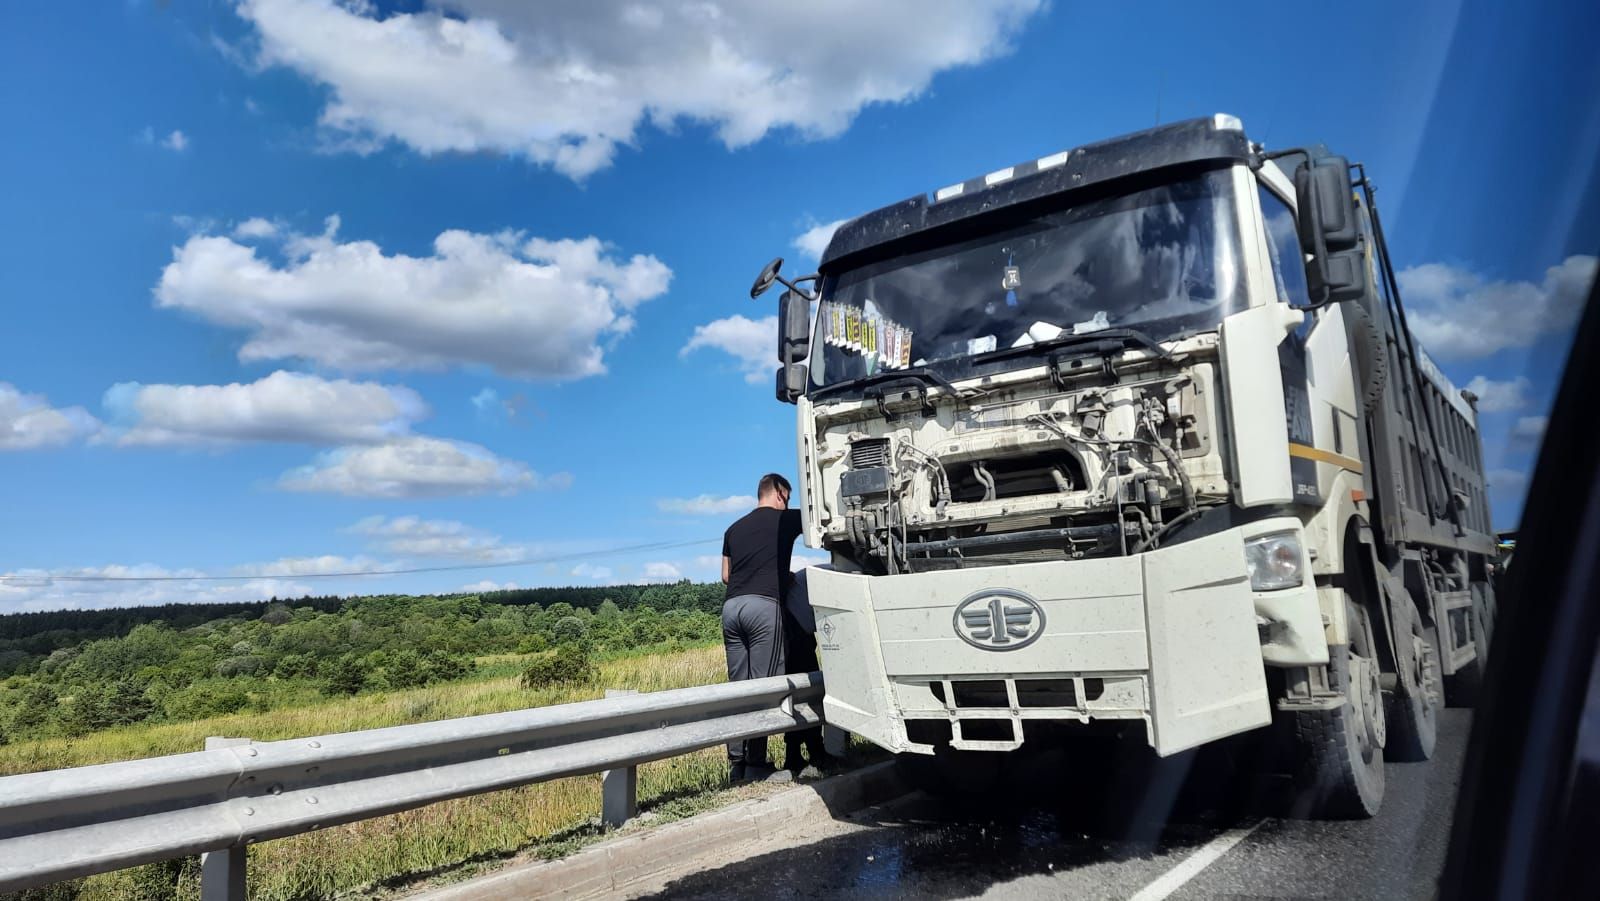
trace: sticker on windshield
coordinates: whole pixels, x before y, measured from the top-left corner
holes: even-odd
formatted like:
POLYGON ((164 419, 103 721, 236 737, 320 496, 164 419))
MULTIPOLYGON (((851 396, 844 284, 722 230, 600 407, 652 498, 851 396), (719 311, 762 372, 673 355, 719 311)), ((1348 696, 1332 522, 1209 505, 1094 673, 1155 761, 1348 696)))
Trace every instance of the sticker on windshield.
POLYGON ((819 307, 819 316, 822 344, 861 355, 865 358, 869 372, 879 369, 901 369, 910 365, 911 351, 911 331, 874 312, 851 305, 824 301, 819 307))

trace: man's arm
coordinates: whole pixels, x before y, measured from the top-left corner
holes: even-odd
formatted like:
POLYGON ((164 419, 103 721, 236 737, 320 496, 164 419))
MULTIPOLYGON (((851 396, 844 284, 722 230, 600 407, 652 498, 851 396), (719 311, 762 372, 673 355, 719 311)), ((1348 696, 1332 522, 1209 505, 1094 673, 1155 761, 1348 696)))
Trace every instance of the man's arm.
POLYGON ((726 555, 722 556, 721 575, 721 579, 724 584, 729 582, 731 571, 731 559, 726 555))
POLYGON ((784 510, 780 520, 781 540, 788 544, 792 544, 794 540, 804 533, 801 510, 796 509, 784 510))

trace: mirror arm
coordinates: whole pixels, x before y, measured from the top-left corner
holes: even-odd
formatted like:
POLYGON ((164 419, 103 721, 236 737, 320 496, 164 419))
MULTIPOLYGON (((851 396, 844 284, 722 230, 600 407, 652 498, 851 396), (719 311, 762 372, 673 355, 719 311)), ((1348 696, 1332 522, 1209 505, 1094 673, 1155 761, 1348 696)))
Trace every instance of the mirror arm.
POLYGON ((799 287, 798 284, 816 280, 819 276, 811 275, 797 279, 792 282, 780 275, 776 275, 776 280, 787 288, 810 302, 817 300, 817 296, 799 287))

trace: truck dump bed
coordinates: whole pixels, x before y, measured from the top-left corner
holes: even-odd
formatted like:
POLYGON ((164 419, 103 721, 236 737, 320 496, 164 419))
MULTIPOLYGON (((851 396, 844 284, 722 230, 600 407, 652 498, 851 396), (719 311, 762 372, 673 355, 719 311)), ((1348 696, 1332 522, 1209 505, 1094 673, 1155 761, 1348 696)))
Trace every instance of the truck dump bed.
MULTIPOLYGON (((1403 326, 1402 310, 1377 277, 1372 291, 1362 305, 1381 336, 1383 383, 1381 395, 1363 420, 1373 467, 1367 489, 1384 537, 1393 544, 1424 545, 1485 555, 1495 555, 1497 543, 1492 529, 1482 451, 1474 407, 1447 378, 1403 326)), ((1359 336, 1351 334, 1351 347, 1358 346, 1359 336)))

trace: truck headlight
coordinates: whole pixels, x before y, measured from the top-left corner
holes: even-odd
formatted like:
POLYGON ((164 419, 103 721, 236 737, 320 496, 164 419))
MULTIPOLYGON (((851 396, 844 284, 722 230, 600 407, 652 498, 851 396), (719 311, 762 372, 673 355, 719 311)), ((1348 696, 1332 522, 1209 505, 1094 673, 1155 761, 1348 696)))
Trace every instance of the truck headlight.
POLYGON ((1296 587, 1302 584, 1304 555, 1298 531, 1270 533, 1249 539, 1245 543, 1245 555, 1252 591, 1266 591, 1296 587))

